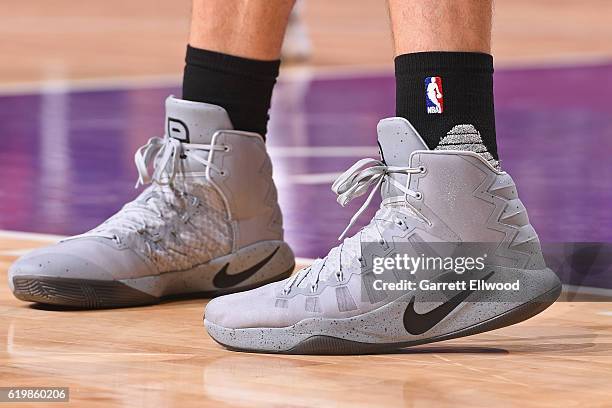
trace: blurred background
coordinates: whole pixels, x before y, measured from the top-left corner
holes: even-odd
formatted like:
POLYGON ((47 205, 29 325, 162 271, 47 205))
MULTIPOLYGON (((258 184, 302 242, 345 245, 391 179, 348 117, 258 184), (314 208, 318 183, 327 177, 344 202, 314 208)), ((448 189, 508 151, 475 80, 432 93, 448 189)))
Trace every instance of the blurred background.
MULTIPOLYGON (((131 188, 137 177, 132 155, 148 138, 162 134, 163 100, 170 93, 179 94, 190 15, 190 0, 140 0, 120 1, 32 0, 0 3, 0 231, 0 255, 6 261, 36 245, 34 239, 50 239, 82 232, 96 226, 138 193, 131 188)), ((608 262, 612 237, 612 106, 612 0, 497 0, 493 39, 496 68, 495 84, 498 133, 502 166, 514 176, 533 222, 545 243, 554 243, 570 265, 577 254, 575 243, 593 243, 585 253, 596 267, 588 279, 566 276, 566 283, 612 288, 608 262)), ((341 209, 329 188, 336 176, 361 157, 377 155, 375 128, 377 121, 394 113, 393 56, 385 0, 304 0, 301 5, 297 45, 300 61, 285 61, 274 96, 268 144, 274 163, 287 235, 298 256, 308 258, 325 255, 360 203, 341 209)), ((375 211, 374 204, 362 218, 363 223, 375 211)))

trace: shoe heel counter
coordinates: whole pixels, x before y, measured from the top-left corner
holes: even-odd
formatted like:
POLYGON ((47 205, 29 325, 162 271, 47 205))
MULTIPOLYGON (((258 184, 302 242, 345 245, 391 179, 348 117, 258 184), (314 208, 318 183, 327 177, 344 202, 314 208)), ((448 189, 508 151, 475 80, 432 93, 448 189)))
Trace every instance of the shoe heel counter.
POLYGON ((215 143, 227 146, 227 150, 213 158, 213 163, 224 170, 224 174, 212 174, 211 178, 222 194, 228 209, 228 214, 234 230, 234 250, 259 241, 266 240, 283 240, 282 218, 281 211, 279 206, 276 187, 272 177, 272 164, 264 143, 260 136, 254 133, 231 131, 226 131, 219 134, 215 143))
POLYGON ((268 189, 264 199, 260 203, 260 207, 258 212, 247 217, 232 217, 232 223, 234 226, 234 241, 236 249, 261 241, 268 240, 283 240, 284 236, 282 212, 278 204, 277 191, 275 184, 270 174, 269 180, 267 184, 268 189))
POLYGON ((268 226, 269 228, 277 238, 276 239, 282 240, 284 237, 283 221, 283 217, 281 209, 278 203, 278 193, 275 184, 273 180, 271 180, 271 187, 270 189, 272 198, 269 200, 268 204, 271 210, 269 217, 268 215, 269 221, 268 226))

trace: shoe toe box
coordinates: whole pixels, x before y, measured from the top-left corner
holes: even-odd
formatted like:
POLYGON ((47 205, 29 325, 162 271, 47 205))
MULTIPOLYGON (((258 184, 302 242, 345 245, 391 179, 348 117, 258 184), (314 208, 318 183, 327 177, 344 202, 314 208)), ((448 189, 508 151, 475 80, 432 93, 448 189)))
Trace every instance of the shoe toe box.
POLYGON ((275 307, 275 303, 276 295, 284 283, 284 281, 269 284, 249 291, 236 293, 222 296, 212 299, 205 308, 205 322, 228 329, 252 328, 261 327, 279 327, 284 326, 287 320, 285 316, 282 316, 285 309, 279 309, 275 307))
POLYGON ((147 268, 143 261, 130 249, 117 247, 100 239, 92 238, 82 238, 73 240, 64 241, 51 246, 35 250, 21 257, 10 267, 8 276, 11 289, 15 278, 22 277, 47 277, 73 279, 80 279, 105 281, 129 278, 142 273, 143 268, 147 268))

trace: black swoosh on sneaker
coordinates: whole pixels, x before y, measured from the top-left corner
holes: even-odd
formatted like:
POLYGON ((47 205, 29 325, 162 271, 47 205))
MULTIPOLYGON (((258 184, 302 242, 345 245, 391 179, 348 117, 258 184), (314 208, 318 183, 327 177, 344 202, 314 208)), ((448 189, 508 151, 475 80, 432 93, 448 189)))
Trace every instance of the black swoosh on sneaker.
POLYGON ((222 288, 223 289, 235 286, 248 279, 256 273, 276 254, 280 247, 277 247, 272 253, 256 264, 249 268, 239 273, 233 274, 227 274, 227 270, 229 266, 229 262, 225 264, 215 276, 212 283, 218 288, 222 288))
MULTIPOLYGON (((416 296, 413 297, 409 303, 403 315, 403 323, 407 332, 414 335, 419 335, 424 333, 431 329, 440 322, 472 294, 475 290, 464 290, 453 297, 441 305, 424 314, 420 314, 415 311, 414 306, 416 296)), ((495 272, 491 272, 481 279, 481 281, 487 281, 495 272)))

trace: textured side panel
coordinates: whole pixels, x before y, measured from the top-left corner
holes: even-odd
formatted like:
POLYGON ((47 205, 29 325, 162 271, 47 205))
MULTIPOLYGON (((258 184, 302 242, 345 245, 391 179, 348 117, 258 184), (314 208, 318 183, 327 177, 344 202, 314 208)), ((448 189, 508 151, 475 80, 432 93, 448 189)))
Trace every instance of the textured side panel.
POLYGON ((373 284, 376 279, 376 277, 373 272, 369 272, 362 275, 362 288, 366 290, 361 292, 367 294, 368 300, 371 304, 377 303, 385 299, 387 296, 386 292, 377 290, 375 290, 373 284))
POLYGON ((336 287, 336 293, 338 308, 341 312, 356 310, 357 307, 353 298, 347 286, 336 287))
POLYGON ((278 308, 284 308, 284 309, 288 308, 288 300, 286 299, 276 299, 275 303, 275 307, 278 308))
POLYGON ((305 311, 310 312, 316 313, 320 313, 321 311, 319 299, 318 297, 307 297, 305 303, 305 311))
POLYGON ((507 225, 520 227, 528 224, 529 220, 524 206, 520 199, 515 199, 509 200, 506 206, 503 210, 500 216, 499 221, 507 225))
POLYGON ((531 224, 530 224, 520 227, 518 232, 511 244, 511 247, 531 241, 537 241, 538 239, 537 233, 531 224))
POLYGON ((507 174, 497 175, 495 178, 494 183, 490 186, 489 191, 495 195, 502 198, 509 199, 507 200, 518 198, 518 195, 515 184, 511 176, 507 174))

